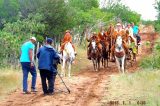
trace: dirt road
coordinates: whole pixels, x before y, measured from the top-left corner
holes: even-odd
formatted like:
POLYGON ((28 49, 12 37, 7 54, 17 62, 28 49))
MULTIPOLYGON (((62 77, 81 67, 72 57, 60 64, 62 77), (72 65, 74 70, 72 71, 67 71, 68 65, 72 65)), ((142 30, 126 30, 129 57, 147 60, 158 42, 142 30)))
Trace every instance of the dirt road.
MULTIPOLYGON (((37 83, 38 89, 38 93, 34 94, 24 95, 21 93, 21 89, 19 89, 12 93, 8 95, 8 97, 2 101, 0 101, 0 106, 100 106, 104 104, 102 100, 103 96, 104 98, 104 92, 106 88, 107 90, 106 85, 110 83, 109 82, 110 75, 112 75, 119 74, 117 68, 115 64, 110 62, 108 68, 101 68, 100 71, 97 72, 93 71, 93 69, 92 64, 89 64, 89 65, 86 69, 82 70, 74 75, 69 79, 68 78, 64 78, 64 80, 71 91, 71 94, 68 94, 66 90, 58 76, 57 76, 55 88, 55 94, 51 96, 43 96, 42 90, 41 87, 40 77, 38 77, 38 81, 37 83)), ((138 66, 138 62, 133 64, 135 65, 132 67, 128 66, 127 70, 128 70, 129 73, 134 72, 137 70, 138 66)), ((144 54, 145 52, 141 53, 139 53, 138 57, 137 55, 138 61, 144 56, 144 54)), ((142 35, 144 39, 148 39, 144 37, 146 36, 144 35, 142 35)), ((142 49, 146 49, 144 48, 142 47, 142 49)))

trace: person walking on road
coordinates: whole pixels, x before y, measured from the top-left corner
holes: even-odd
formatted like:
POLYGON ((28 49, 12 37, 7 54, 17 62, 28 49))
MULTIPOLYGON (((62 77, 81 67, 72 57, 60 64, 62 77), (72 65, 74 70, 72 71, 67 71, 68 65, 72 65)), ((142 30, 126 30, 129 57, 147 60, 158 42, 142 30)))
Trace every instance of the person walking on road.
POLYGON ((35 37, 31 37, 30 40, 30 41, 24 43, 21 47, 21 53, 20 60, 22 68, 23 74, 23 93, 26 94, 30 94, 30 92, 28 90, 28 82, 27 84, 28 77, 28 73, 30 72, 32 76, 31 92, 37 92, 35 85, 36 87, 36 81, 37 75, 36 68, 34 64, 34 52, 35 46, 34 44, 36 43, 36 39, 35 37))
POLYGON ((37 55, 38 61, 38 68, 40 71, 40 73, 42 85, 44 95, 52 95, 54 92, 54 86, 55 80, 57 73, 57 63, 58 63, 60 59, 60 55, 59 57, 58 53, 51 45, 53 41, 53 39, 49 38, 47 38, 46 43, 45 45, 40 48, 37 55), (48 87, 46 81, 46 80, 48 80, 48 87))

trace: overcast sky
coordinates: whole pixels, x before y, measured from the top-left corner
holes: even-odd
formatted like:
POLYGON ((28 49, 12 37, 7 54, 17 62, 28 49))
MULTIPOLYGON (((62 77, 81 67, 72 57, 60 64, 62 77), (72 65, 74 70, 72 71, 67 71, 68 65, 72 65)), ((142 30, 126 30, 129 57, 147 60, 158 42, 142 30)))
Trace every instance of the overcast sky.
POLYGON ((142 19, 149 20, 156 20, 157 13, 156 9, 155 9, 153 4, 155 4, 155 0, 122 0, 122 3, 125 4, 130 7, 130 9, 135 11, 139 13, 140 15, 141 13, 142 19))
MULTIPOLYGON (((155 0, 121 0, 122 4, 124 4, 130 8, 131 10, 135 11, 140 14, 141 14, 141 18, 145 20, 156 20, 157 12, 155 8, 154 9, 155 0)), ((109 1, 107 0, 100 0, 100 6, 104 6, 108 5, 105 3, 104 5, 104 1, 109 1)), ((111 0, 115 2, 119 0, 111 0)))

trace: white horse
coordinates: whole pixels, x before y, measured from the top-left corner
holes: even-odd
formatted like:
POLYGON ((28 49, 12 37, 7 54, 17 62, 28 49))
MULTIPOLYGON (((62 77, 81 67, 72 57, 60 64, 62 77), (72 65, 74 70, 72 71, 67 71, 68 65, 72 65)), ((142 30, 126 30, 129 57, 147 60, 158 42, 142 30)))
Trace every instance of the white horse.
POLYGON ((126 55, 125 57, 125 51, 122 44, 122 37, 120 36, 118 36, 116 40, 115 49, 115 55, 116 63, 118 67, 119 72, 121 72, 121 70, 124 74, 125 68, 124 70, 125 60, 126 55))
POLYGON ((71 67, 73 60, 74 62, 75 57, 75 53, 71 43, 69 42, 65 44, 62 57, 62 63, 63 61, 62 65, 61 69, 62 69, 61 75, 64 76, 66 76, 66 70, 68 66, 68 77, 72 76, 70 75, 71 71, 71 67))

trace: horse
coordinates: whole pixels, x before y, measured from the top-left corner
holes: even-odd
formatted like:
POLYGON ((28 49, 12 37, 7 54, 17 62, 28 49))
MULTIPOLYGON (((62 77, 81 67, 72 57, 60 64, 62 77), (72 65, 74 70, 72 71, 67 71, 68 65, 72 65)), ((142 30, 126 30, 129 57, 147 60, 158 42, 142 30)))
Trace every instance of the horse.
POLYGON ((103 32, 99 32, 98 34, 99 40, 100 38, 100 43, 102 46, 102 52, 101 50, 102 54, 101 52, 102 58, 101 57, 102 65, 102 67, 103 65, 105 69, 107 64, 107 68, 108 66, 109 52, 109 42, 107 38, 109 37, 103 32))
POLYGON ((102 67, 103 65, 105 69, 106 67, 107 64, 107 68, 108 67, 109 53, 109 43, 106 41, 101 41, 102 47, 102 67), (106 62, 107 62, 108 63, 106 63, 106 62))
POLYGON ((91 55, 91 59, 93 63, 94 69, 96 71, 98 71, 100 67, 100 64, 101 54, 96 44, 96 42, 97 41, 93 40, 91 42, 90 48, 91 52, 90 57, 91 55))
POLYGON ((126 55, 125 57, 125 52, 124 48, 122 44, 123 43, 122 38, 121 36, 117 36, 115 47, 115 53, 114 53, 117 65, 117 66, 119 70, 120 73, 122 71, 124 74, 125 68, 124 70, 125 60, 126 55))
POLYGON ((62 54, 62 66, 61 67, 62 71, 61 75, 64 76, 65 76, 65 74, 67 67, 65 66, 68 66, 68 77, 72 76, 70 75, 71 71, 71 67, 73 60, 74 62, 75 57, 75 53, 71 43, 69 42, 67 42, 64 47, 64 50, 62 52, 63 56, 62 54))

